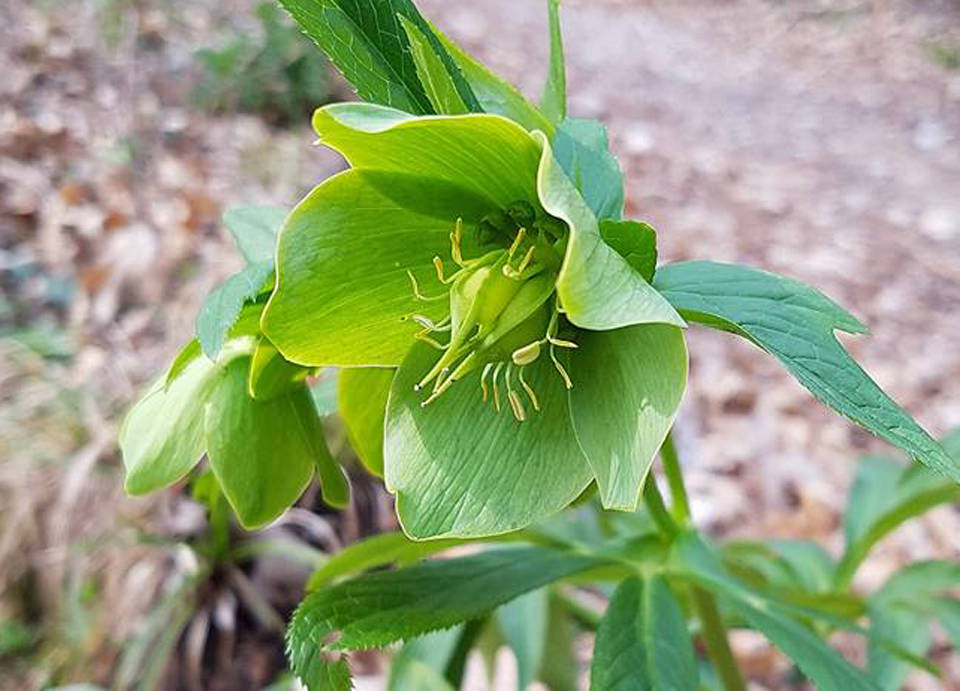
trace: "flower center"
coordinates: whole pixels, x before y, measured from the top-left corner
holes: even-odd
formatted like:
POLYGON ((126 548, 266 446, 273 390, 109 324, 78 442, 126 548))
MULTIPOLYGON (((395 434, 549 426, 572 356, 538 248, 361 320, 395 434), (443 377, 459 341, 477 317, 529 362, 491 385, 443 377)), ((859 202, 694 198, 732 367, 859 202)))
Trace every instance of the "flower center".
POLYGON ((480 387, 483 401, 491 400, 497 412, 501 409, 501 376, 506 391, 505 398, 517 420, 527 419, 524 398, 513 386, 514 375, 521 390, 535 410, 540 410, 538 397, 524 377, 523 369, 537 360, 543 351, 547 350, 566 387, 573 386, 569 376, 555 354, 555 347, 576 348, 575 343, 557 338, 560 316, 555 295, 555 283, 566 239, 566 228, 561 221, 547 216, 538 216, 527 202, 517 202, 482 219, 476 229, 480 246, 500 246, 472 259, 465 259, 461 252, 464 224, 459 218, 451 235, 451 256, 459 268, 453 275, 445 278, 441 258, 434 257, 438 280, 444 285, 450 285, 448 296, 425 297, 421 294, 415 277, 408 271, 416 298, 423 300, 450 299, 450 315, 438 324, 420 315, 411 316, 424 328, 415 336, 440 350, 442 354, 415 387, 418 392, 432 385, 431 392, 421 404, 425 406, 436 400, 453 384, 478 368, 482 368, 480 387), (449 340, 444 344, 434 338, 435 333, 449 332, 449 340))

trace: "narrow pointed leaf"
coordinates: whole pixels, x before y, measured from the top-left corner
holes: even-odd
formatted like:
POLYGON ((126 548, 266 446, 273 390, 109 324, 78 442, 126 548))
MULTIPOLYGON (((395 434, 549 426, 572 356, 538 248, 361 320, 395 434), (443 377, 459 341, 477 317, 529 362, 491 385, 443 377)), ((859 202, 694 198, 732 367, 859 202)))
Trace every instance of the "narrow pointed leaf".
POLYGON ((853 577, 855 570, 876 544, 887 535, 910 519, 924 513, 934 506, 950 502, 960 502, 960 487, 952 480, 924 466, 906 466, 893 459, 865 455, 859 462, 856 478, 850 492, 845 519, 846 548, 838 569, 838 577, 842 583, 853 577))
POLYGON ((281 0, 281 4, 326 54, 364 100, 387 105, 418 114, 430 114, 433 110, 416 74, 415 66, 399 18, 400 14, 412 18, 419 16, 410 0, 281 0))
POLYGON ((834 333, 837 329, 851 333, 865 333, 866 327, 822 294, 798 282, 748 267, 704 261, 674 263, 663 267, 657 273, 655 285, 687 319, 741 334, 779 359, 793 376, 819 399, 841 414, 904 451, 914 458, 956 481, 960 481, 960 461, 950 458, 942 448, 862 370, 837 340, 834 333))
POLYGON ((615 591, 597 631, 591 670, 591 691, 696 691, 699 687, 696 659, 682 610, 662 575, 645 578, 632 577, 623 581, 615 591))
POLYGON ((167 371, 165 379, 165 387, 167 387, 198 357, 203 354, 202 348, 198 340, 195 338, 189 341, 187 345, 183 347, 176 357, 167 371))
POLYGON ((222 220, 236 242, 239 250, 249 265, 273 260, 277 234, 287 213, 287 208, 272 206, 246 206, 227 209, 223 214, 222 220))
POLYGON ((384 424, 387 401, 395 370, 380 368, 349 368, 340 370, 337 389, 338 411, 346 428, 351 445, 363 464, 370 473, 383 477, 383 464, 384 424))
POLYGON ((371 573, 341 584, 313 592, 301 604, 294 615, 287 633, 288 653, 294 673, 312 689, 320 689, 329 665, 323 657, 336 650, 353 650, 384 646, 395 641, 414 637, 477 618, 522 594, 603 563, 593 558, 542 547, 498 548, 467 557, 435 561, 396 571, 371 573))
POLYGON ((557 292, 567 317, 574 325, 591 330, 608 330, 642 323, 663 323, 683 327, 685 322, 665 298, 656 290, 615 251, 603 241, 596 218, 555 159, 544 136, 534 133, 544 147, 537 178, 540 201, 545 210, 566 222, 570 230, 566 255, 557 280, 557 292))
POLYGON ((548 593, 544 588, 523 595, 500 607, 496 612, 496 620, 508 645, 516 657, 518 673, 517 686, 519 691, 526 689, 535 679, 540 668, 543 657, 547 634, 548 604, 548 593))
POLYGON ((540 109, 549 120, 556 124, 563 120, 566 114, 566 80, 563 44, 559 13, 560 9, 560 0, 547 0, 550 43, 550 60, 548 73, 540 104, 540 109))
POLYGON ((461 96, 451 75, 422 31, 412 22, 401 15, 401 22, 407 37, 415 64, 418 76, 435 111, 440 114, 463 114, 470 111, 461 96))
POLYGON ((655 456, 673 423, 686 385, 687 369, 687 353, 682 330, 668 325, 648 324, 607 331, 580 331, 577 338, 578 349, 570 351, 570 372, 574 385, 569 394, 571 417, 578 441, 593 470, 604 508, 632 511, 636 509, 642 487, 655 456))
POLYGON ((308 591, 317 590, 345 576, 354 575, 372 569, 394 564, 407 565, 425 557, 464 543, 460 540, 436 540, 425 542, 413 541, 401 532, 379 534, 362 540, 346 547, 332 556, 327 563, 312 574, 307 586, 308 591))
POLYGON ((439 38, 470 85, 483 111, 504 116, 518 123, 529 131, 540 130, 552 136, 554 128, 551 122, 514 86, 501 78, 455 44, 447 37, 435 31, 439 38))
MULTIPOLYGON (((491 402, 481 401, 480 372, 475 370, 425 408, 414 386, 432 366, 438 352, 426 344, 416 344, 395 375, 388 405, 385 445, 385 478, 388 489, 397 495, 397 512, 405 532, 413 538, 470 537, 498 534, 523 527, 558 511, 575 499, 589 483, 592 474, 571 430, 565 389, 547 357, 542 357, 525 369, 525 377, 535 392, 541 409, 538 413, 528 401, 524 401, 528 419, 520 423, 511 414, 502 376, 499 384, 502 410, 498 413, 491 402)), ((516 381, 511 385, 523 395, 516 381)))
POLYGON ((237 321, 245 304, 256 299, 267 283, 273 271, 273 261, 271 259, 246 266, 243 270, 232 276, 210 294, 204 302, 196 318, 196 334, 205 354, 211 359, 215 359, 237 321))

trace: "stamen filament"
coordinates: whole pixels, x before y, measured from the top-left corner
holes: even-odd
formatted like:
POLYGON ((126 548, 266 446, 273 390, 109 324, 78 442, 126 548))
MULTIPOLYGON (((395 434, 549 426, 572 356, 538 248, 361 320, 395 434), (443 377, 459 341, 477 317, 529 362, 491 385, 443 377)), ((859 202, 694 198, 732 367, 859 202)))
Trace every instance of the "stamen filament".
POLYGON ((480 383, 481 389, 481 396, 482 402, 486 403, 488 396, 487 378, 490 372, 494 368, 494 363, 487 363, 482 371, 480 383))
POLYGON ((572 388, 573 384, 567 372, 556 356, 554 348, 551 343, 550 352, 550 357, 555 367, 563 380, 565 385, 568 390, 572 388))
POLYGON ((523 388, 535 410, 535 411, 539 412, 540 408, 538 399, 534 391, 524 378, 524 368, 520 366, 518 376, 521 387, 523 388))
POLYGON ((448 299, 448 295, 444 294, 435 296, 427 296, 421 293, 418 282, 414 274, 408 268, 407 274, 411 282, 415 298, 422 301, 430 302, 448 299))
POLYGON ((499 376, 504 364, 503 362, 498 362, 495 366, 492 379, 493 385, 493 396, 495 409, 499 413, 501 409, 500 402, 500 395, 498 381, 499 376))

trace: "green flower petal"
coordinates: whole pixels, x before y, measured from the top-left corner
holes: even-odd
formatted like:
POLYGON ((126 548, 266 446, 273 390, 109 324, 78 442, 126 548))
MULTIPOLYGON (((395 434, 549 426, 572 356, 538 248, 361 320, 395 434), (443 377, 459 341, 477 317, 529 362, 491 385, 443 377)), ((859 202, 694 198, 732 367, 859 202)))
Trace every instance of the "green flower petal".
POLYGON ((642 323, 662 323, 685 327, 685 322, 668 302, 614 250, 603 242, 595 217, 553 156, 545 136, 536 131, 533 136, 541 141, 544 149, 538 172, 537 181, 540 203, 547 212, 565 221, 571 230, 565 258, 557 282, 558 296, 569 320, 581 329, 608 330, 642 323))
POLYGON ((416 117, 398 110, 371 104, 345 103, 324 107, 315 112, 313 123, 322 143, 340 152, 353 168, 403 174, 446 182, 463 189, 470 195, 486 201, 491 207, 502 208, 520 199, 535 203, 537 199, 535 180, 541 150, 536 140, 519 125, 501 116, 475 114, 456 116, 416 117))
POLYGON ((576 338, 579 348, 570 352, 570 372, 574 386, 569 393, 572 421, 579 442, 594 472, 603 505, 608 509, 635 510, 645 478, 656 454, 675 418, 685 388, 687 373, 687 352, 682 330, 669 325, 651 324, 606 331, 580 331, 576 338))
POLYGON ((388 489, 397 494, 397 511, 404 530, 411 538, 475 537, 502 533, 525 526, 562 509, 580 494, 591 479, 590 469, 577 444, 570 423, 565 387, 546 356, 526 368, 525 377, 537 394, 542 411, 536 412, 528 402, 525 422, 515 421, 505 400, 500 414, 481 400, 478 372, 471 373, 428 407, 421 407, 422 395, 414 392, 414 384, 429 370, 438 354, 426 344, 417 344, 403 362, 393 382, 387 409, 385 448, 385 477, 388 489))
POLYGON ((442 184, 404 176, 348 171, 330 178, 311 192, 290 214, 280 235, 277 262, 277 286, 263 314, 261 328, 288 361, 310 366, 398 366, 420 327, 406 317, 416 313, 439 321, 449 309, 448 301, 423 302, 415 298, 407 270, 413 272, 425 294, 442 294, 432 262, 434 256, 450 257, 450 232, 459 213, 478 219, 486 211, 442 184))
POLYGON ((323 452, 318 448, 323 442, 309 393, 304 385, 267 402, 257 401, 249 397, 247 389, 249 359, 243 357, 230 364, 206 407, 205 423, 207 453, 216 478, 243 526, 249 528, 266 524, 278 517, 299 497, 311 479, 323 452))

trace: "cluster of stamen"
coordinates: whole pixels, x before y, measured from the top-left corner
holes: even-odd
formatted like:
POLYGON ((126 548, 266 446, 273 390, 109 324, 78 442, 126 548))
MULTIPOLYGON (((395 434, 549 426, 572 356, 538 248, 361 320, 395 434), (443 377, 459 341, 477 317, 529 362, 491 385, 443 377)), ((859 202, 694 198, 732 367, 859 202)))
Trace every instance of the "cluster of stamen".
POLYGON ((479 244, 500 244, 507 249, 492 250, 475 259, 465 259, 463 255, 464 222, 458 219, 450 236, 452 258, 459 270, 445 277, 442 259, 436 256, 433 261, 439 283, 452 286, 448 293, 430 297, 423 294, 413 273, 408 271, 415 298, 427 302, 450 299, 450 313, 439 323, 417 313, 408 316, 422 328, 414 336, 444 353, 433 367, 414 387, 419 392, 432 385, 430 395, 420 404, 425 407, 436 400, 454 383, 481 366, 480 393, 483 402, 490 402, 497 412, 508 405, 517 421, 527 418, 527 402, 536 411, 540 411, 540 399, 524 375, 524 370, 546 350, 567 389, 572 388, 572 381, 556 354, 556 348, 577 348, 576 344, 558 337, 560 316, 553 285, 565 241, 565 228, 557 219, 537 217, 528 203, 521 202, 510 206, 507 212, 496 212, 483 219, 477 227, 479 244), (506 324, 501 323, 508 306, 515 300, 529 300, 520 304, 522 317, 506 324), (441 343, 438 334, 450 333, 446 343, 441 343), (540 282, 535 286, 529 282, 538 276, 540 282), (528 291, 519 297, 524 286, 528 291))

